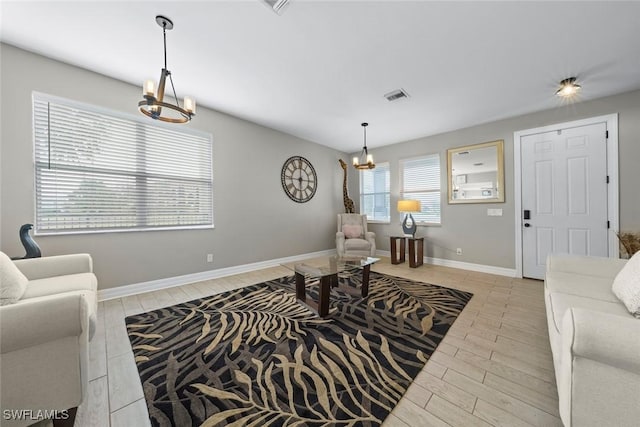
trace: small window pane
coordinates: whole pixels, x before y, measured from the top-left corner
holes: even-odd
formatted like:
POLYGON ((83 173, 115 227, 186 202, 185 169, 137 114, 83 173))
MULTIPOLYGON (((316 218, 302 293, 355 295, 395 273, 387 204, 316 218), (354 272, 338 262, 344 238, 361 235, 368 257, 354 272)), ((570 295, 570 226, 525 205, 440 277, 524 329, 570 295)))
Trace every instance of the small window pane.
POLYGON ((402 185, 401 198, 406 199, 419 200, 421 203, 421 212, 412 214, 417 223, 422 223, 441 224, 441 218, 440 171, 440 158, 438 154, 410 159, 401 161, 401 173, 402 185))
POLYGON ((389 222, 390 218, 390 176, 388 163, 381 163, 376 165, 375 169, 360 171, 360 214, 366 214, 368 220, 381 221, 389 222))

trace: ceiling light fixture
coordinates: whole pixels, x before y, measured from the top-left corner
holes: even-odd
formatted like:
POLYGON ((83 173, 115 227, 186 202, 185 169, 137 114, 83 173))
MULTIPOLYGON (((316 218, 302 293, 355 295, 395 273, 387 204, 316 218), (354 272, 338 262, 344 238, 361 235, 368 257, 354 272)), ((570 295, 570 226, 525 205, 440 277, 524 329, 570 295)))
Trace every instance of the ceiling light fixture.
POLYGON ((560 88, 556 91, 556 95, 565 98, 569 98, 577 94, 577 93, 582 87, 574 82, 576 82, 576 77, 571 77, 565 79, 560 82, 560 88))
POLYGON ((166 31, 173 29, 173 22, 168 18, 159 14, 155 19, 158 25, 162 27, 163 31, 164 47, 164 68, 162 68, 157 94, 155 92, 155 82, 152 80, 146 80, 143 85, 143 94, 144 100, 140 101, 138 105, 140 112, 153 119, 159 120, 172 123, 185 123, 191 120, 195 113, 195 99, 188 97, 184 98, 184 107, 180 107, 179 101, 177 96, 170 72, 167 67, 166 31), (165 84, 168 76, 175 101, 175 105, 164 101, 165 84))
POLYGON ((372 155, 368 154, 368 151, 366 143, 366 128, 368 125, 368 123, 362 123, 361 126, 363 127, 364 135, 364 144, 363 149, 359 157, 353 157, 353 166, 357 169, 363 170, 376 168, 374 163, 372 155))
POLYGON ((286 7, 288 6, 289 2, 289 0, 263 0, 276 14, 281 15, 286 7))

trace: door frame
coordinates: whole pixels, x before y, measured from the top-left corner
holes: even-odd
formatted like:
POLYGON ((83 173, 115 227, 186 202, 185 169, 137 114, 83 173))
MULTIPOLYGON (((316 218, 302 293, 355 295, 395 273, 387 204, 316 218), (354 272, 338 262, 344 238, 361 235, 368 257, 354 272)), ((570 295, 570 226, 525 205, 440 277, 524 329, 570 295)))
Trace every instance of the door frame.
POLYGON ((523 271, 522 204, 522 187, 521 138, 530 135, 606 122, 608 132, 607 147, 607 173, 609 177, 608 196, 608 206, 607 213, 610 224, 608 236, 608 250, 610 258, 619 258, 619 245, 616 233, 619 229, 619 196, 618 173, 619 162, 618 155, 618 113, 608 115, 598 116, 590 118, 538 127, 514 132, 514 190, 515 212, 515 251, 516 277, 523 278, 523 271))

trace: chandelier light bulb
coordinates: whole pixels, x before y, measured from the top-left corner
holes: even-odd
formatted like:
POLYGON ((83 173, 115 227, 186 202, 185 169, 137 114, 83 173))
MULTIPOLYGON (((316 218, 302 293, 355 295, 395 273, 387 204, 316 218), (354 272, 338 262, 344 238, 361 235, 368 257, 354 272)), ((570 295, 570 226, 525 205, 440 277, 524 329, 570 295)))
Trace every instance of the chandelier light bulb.
POLYGON ((155 83, 153 80, 149 79, 144 82, 143 87, 143 96, 147 96, 154 97, 155 95, 155 83))
POLYGON ((196 103, 194 98, 187 96, 185 96, 184 101, 184 109, 188 112, 194 114, 195 114, 196 107, 196 103))

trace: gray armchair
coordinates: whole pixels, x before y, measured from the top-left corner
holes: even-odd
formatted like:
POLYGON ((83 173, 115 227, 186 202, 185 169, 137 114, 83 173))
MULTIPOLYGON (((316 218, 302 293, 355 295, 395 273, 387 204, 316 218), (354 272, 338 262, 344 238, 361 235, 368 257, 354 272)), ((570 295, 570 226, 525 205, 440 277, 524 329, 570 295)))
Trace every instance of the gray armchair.
POLYGON ((354 214, 338 214, 338 224, 336 236, 336 246, 338 256, 375 256, 376 248, 375 237, 375 233, 367 231, 367 219, 366 215, 354 214))

